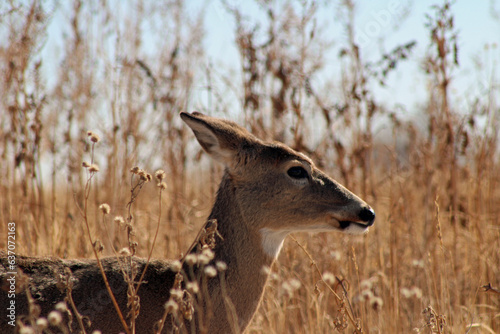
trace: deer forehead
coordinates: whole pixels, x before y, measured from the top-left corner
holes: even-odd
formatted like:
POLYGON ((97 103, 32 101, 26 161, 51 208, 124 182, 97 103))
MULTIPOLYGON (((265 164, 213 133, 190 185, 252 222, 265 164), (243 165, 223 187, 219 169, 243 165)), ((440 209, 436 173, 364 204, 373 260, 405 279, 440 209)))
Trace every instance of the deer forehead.
POLYGON ((268 166, 281 166, 286 163, 296 161, 294 162, 302 163, 309 166, 313 169, 315 168, 312 160, 304 154, 296 151, 285 145, 277 142, 273 142, 262 145, 255 156, 255 160, 261 163, 266 160, 268 166))

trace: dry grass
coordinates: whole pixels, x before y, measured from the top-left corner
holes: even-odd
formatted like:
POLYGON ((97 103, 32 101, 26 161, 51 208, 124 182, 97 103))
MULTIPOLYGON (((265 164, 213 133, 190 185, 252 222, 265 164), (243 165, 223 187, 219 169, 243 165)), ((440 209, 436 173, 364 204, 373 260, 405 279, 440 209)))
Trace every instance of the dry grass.
MULTIPOLYGON (((398 68, 396 63, 406 60, 415 44, 406 41, 378 63, 366 63, 352 36, 354 4, 345 0, 340 9, 346 12, 344 26, 350 38, 339 56, 345 70, 340 81, 342 92, 334 103, 313 79, 323 66, 319 53, 328 45, 315 25, 316 5, 284 6, 282 11, 273 11, 275 7, 263 3, 270 29, 263 33, 236 8, 225 5, 237 22, 237 46, 240 51, 243 77, 241 86, 213 66, 196 67, 204 59, 202 15, 191 21, 181 0, 164 4, 132 2, 132 13, 117 15, 110 4, 74 2, 72 6, 53 9, 69 12, 70 20, 60 24, 67 28, 61 66, 58 73, 43 72, 46 60, 41 54, 52 12, 51 3, 13 3, 2 9, 0 19, 2 34, 9 37, 0 46, 1 87, 0 152, 0 235, 7 236, 7 221, 17 222, 17 253, 27 255, 53 255, 66 258, 92 257, 95 250, 87 234, 102 241, 104 255, 126 247, 143 257, 176 258, 188 249, 209 211, 220 172, 219 167, 209 165, 178 118, 178 112, 200 106, 191 99, 200 92, 195 80, 206 83, 203 89, 210 97, 199 111, 229 110, 231 105, 223 96, 223 88, 237 93, 248 128, 261 137, 280 139, 313 157, 320 166, 370 203, 377 213, 377 223, 366 236, 355 238, 339 234, 296 235, 288 240, 274 267, 260 308, 247 331, 251 333, 409 333, 500 333, 500 166, 498 144, 499 109, 493 100, 499 89, 493 82, 469 109, 458 110, 449 94, 459 45, 451 7, 444 4, 429 10, 427 25, 430 37, 425 64, 429 82, 429 95, 419 125, 378 102, 371 89, 398 68), (152 171, 159 167, 166 171, 166 188, 159 206, 157 187, 147 183, 129 207, 137 182, 128 171, 138 164, 152 171), (163 39, 153 54, 142 49, 144 36, 137 32, 146 24, 163 39), (99 165, 90 192, 86 192, 87 175, 81 164, 85 161, 99 165), (377 121, 389 124, 391 132, 383 142, 375 137, 377 121), (95 147, 95 161, 88 160, 95 145, 86 139, 90 127, 103 138, 95 147), (133 217, 133 235, 125 225, 111 221, 113 216, 133 217), (99 205, 109 203, 112 214, 104 221, 99 205), (56 76, 54 87, 46 88, 47 75, 56 76), (161 227, 153 249, 158 219, 161 227), (87 213, 83 219, 79 208, 85 207, 87 213), (324 132, 319 140, 312 135, 324 132)), ((6 238, 1 237, 0 248, 6 248, 6 238)))

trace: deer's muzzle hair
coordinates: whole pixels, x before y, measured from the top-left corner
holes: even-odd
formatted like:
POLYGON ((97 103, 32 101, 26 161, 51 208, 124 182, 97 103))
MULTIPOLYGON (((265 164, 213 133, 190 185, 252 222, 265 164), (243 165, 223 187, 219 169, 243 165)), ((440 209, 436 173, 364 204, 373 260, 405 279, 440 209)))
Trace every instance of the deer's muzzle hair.
MULTIPOLYGON (((185 332, 232 333, 244 331, 258 307, 269 274, 261 269, 272 265, 280 250, 287 235, 294 232, 339 231, 354 234, 364 234, 375 221, 375 213, 365 202, 318 169, 308 157, 281 143, 262 141, 235 123, 195 112, 181 114, 182 119, 193 131, 199 143, 210 156, 224 165, 225 169, 209 219, 217 221, 219 235, 214 250, 215 256, 211 264, 224 262, 228 268, 220 278, 209 279, 203 302, 197 305, 192 321, 183 321, 185 332), (225 280, 224 288, 220 283, 223 276, 225 280)), ((20 268, 30 275, 30 290, 45 316, 65 295, 56 288, 56 275, 69 268, 74 276, 73 298, 81 314, 89 317, 92 322, 90 330, 98 329, 105 333, 117 333, 123 330, 107 294, 97 294, 95 290, 105 291, 101 275, 94 260, 71 260, 20 258, 19 263, 20 268)), ((175 275, 169 261, 155 260, 150 263, 140 290, 140 314, 136 321, 136 333, 152 333, 154 324, 163 316, 164 306, 169 299, 175 275)), ((103 260, 105 270, 122 312, 126 314, 127 289, 116 258, 111 257, 103 260)), ((21 293, 17 299, 17 312, 26 314, 28 309, 26 297, 21 293)), ((190 267, 184 262, 183 272, 193 272, 194 277, 202 277, 201 267, 190 267)), ((140 273, 145 266, 145 259, 132 258, 140 273)), ((2 317, 0 324, 1 332, 13 332, 2 317)), ((168 318, 163 332, 171 332, 172 318, 168 318)), ((0 294, 0 305, 6 305, 7 298, 3 290, 0 294)), ((5 271, 0 265, 0 275, 5 278, 5 271)), ((5 266, 5 253, 0 262, 5 266)), ((187 252, 195 252, 195 246, 187 252)))

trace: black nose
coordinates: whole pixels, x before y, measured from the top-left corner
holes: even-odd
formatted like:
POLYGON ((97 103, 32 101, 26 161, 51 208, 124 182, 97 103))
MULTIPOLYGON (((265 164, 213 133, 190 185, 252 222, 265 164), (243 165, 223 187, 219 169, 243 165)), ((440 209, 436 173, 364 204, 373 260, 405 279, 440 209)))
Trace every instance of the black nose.
POLYGON ((375 212, 370 207, 366 207, 362 209, 359 215, 359 217, 362 221, 366 222, 368 226, 370 226, 374 224, 375 218, 375 212))

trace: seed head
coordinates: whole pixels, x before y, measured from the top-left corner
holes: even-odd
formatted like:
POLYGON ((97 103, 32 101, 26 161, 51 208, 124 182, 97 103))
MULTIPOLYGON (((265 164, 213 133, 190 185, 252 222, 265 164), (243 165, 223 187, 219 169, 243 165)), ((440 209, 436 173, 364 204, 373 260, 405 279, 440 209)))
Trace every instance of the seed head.
POLYGON ((412 290, 414 296, 418 299, 422 298, 422 290, 419 288, 414 286, 411 290, 412 290))
POLYGON ((361 299, 370 301, 375 297, 372 291, 370 290, 362 290, 360 295, 361 299))
POLYGON ((19 334, 33 334, 35 333, 32 327, 31 327, 24 326, 19 329, 19 334))
POLYGON ((375 276, 368 279, 361 281, 360 285, 360 289, 363 290, 368 290, 372 288, 374 284, 378 282, 378 277, 375 276))
POLYGON ((90 167, 91 166, 88 162, 84 161, 82 164, 83 167, 86 168, 90 167))
POLYGON ((58 326, 60 325, 62 321, 62 317, 60 312, 56 311, 51 311, 48 315, 47 319, 48 319, 49 324, 52 326, 58 326))
POLYGON ((100 137, 95 133, 92 133, 90 136, 90 138, 91 142, 96 143, 100 141, 100 137))
POLYGON ((203 265, 207 265, 210 261, 210 260, 207 256, 203 254, 199 254, 197 257, 197 260, 199 264, 203 265))
POLYGON ((419 260, 415 259, 412 262, 412 266, 419 268, 424 268, 425 266, 425 262, 423 260, 419 260))
POLYGON ((177 273, 181 270, 182 266, 180 261, 176 260, 172 262, 170 267, 172 271, 177 273))
POLYGON ((123 217, 121 216, 116 216, 114 219, 114 221, 117 225, 122 226, 125 222, 123 217))
POLYGON ((287 293, 287 295, 291 297, 294 295, 295 291, 299 289, 301 285, 300 281, 294 278, 290 279, 290 280, 283 282, 281 286, 285 293, 287 293))
POLYGON ((301 285, 301 283, 298 279, 294 278, 292 278, 289 282, 290 286, 293 290, 297 290, 300 289, 301 285))
POLYGON ((99 210, 105 215, 110 213, 110 206, 106 203, 104 203, 99 206, 99 210))
POLYGON ((170 296, 175 300, 182 300, 183 296, 183 294, 182 290, 178 289, 171 289, 170 292, 170 296))
POLYGON ((332 285, 336 282, 336 278, 335 277, 332 273, 328 272, 324 272, 326 273, 323 273, 323 278, 324 282, 328 284, 328 285, 332 285))
POLYGON ((69 311, 68 310, 67 306, 65 302, 60 302, 55 305, 55 310, 56 310, 62 313, 65 312, 69 311))
POLYGON ((152 176, 144 170, 139 170, 138 174, 141 180, 147 182, 148 182, 152 180, 152 176))
POLYGON ((160 182, 156 185, 162 190, 165 190, 167 188, 167 184, 164 182, 160 182))
POLYGON ((340 252, 338 251, 332 251, 331 250, 330 255, 332 259, 337 261, 341 259, 341 257, 342 257, 340 252))
POLYGON ((197 294, 199 291, 199 287, 197 282, 188 282, 186 285, 186 289, 193 294, 197 294))
POLYGON ((138 174, 140 170, 140 168, 136 166, 132 168, 131 168, 130 172, 134 174, 138 174))
POLYGON ((418 299, 420 299, 422 296, 422 290, 419 288, 415 286, 410 289, 402 287, 400 291, 402 295, 406 298, 410 298, 414 297, 418 299))
POLYGON ((410 298, 412 296, 411 291, 410 289, 402 287, 400 291, 402 295, 406 298, 410 298))
POLYGON ((208 248, 204 248, 202 252, 202 255, 204 255, 210 260, 212 260, 213 259, 215 254, 214 253, 211 249, 207 247, 208 248))
POLYGON ((176 312, 178 309, 178 305, 174 300, 170 299, 164 306, 168 313, 176 312))
POLYGON ((166 173, 162 170, 160 169, 155 172, 155 176, 158 181, 162 181, 166 176, 166 173))
POLYGON ((188 254, 187 256, 186 254, 185 260, 188 265, 191 266, 197 263, 197 256, 194 254, 188 254))
POLYGON ((215 267, 211 266, 208 266, 204 268, 204 272, 206 276, 212 278, 216 276, 217 275, 217 271, 216 271, 215 267))
POLYGON ((130 256, 131 254, 130 250, 128 249, 130 248, 125 247, 123 248, 119 251, 119 254, 122 256, 130 256))
POLYGON ((99 168, 97 164, 92 164, 91 166, 90 164, 89 171, 90 172, 94 172, 94 173, 99 171, 99 168))
POLYGON ((216 267, 219 272, 221 272, 227 270, 227 266, 225 262, 221 261, 217 261, 216 263, 216 267))
POLYGON ((48 322, 46 318, 38 318, 36 321, 36 325, 37 325, 39 329, 43 331, 43 330, 47 329, 48 326, 48 322))
POLYGON ((384 306, 382 305, 384 304, 382 298, 378 297, 374 297, 369 300, 369 302, 371 307, 376 310, 384 306))

